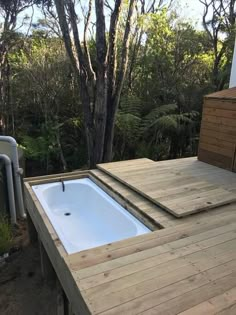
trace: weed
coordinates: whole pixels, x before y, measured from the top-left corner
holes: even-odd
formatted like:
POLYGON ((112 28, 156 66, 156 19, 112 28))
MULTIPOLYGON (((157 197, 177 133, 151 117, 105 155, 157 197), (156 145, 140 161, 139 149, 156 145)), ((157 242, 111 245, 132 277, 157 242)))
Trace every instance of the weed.
POLYGON ((0 255, 1 255, 8 252, 10 249, 12 245, 13 240, 12 229, 12 228, 6 217, 2 215, 0 215, 0 255))

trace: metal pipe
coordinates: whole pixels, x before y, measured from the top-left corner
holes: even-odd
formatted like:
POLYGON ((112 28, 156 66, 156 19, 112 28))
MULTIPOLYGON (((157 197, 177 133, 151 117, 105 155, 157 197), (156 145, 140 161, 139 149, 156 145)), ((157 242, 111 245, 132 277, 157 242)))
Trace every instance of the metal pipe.
POLYGON ((18 200, 19 212, 20 216, 24 218, 26 217, 23 200, 22 190, 21 179, 21 175, 23 174, 23 170, 19 167, 19 161, 18 157, 17 144, 14 138, 9 136, 0 136, 0 141, 5 142, 6 142, 10 145, 11 149, 11 158, 13 165, 13 173, 15 181, 16 194, 17 202, 18 200))
POLYGON ((9 204, 11 218, 11 222, 14 224, 16 224, 16 212, 15 201, 14 188, 12 172, 12 166, 10 158, 6 155, 4 154, 0 154, 0 159, 3 159, 4 163, 5 163, 7 180, 7 185, 9 204))

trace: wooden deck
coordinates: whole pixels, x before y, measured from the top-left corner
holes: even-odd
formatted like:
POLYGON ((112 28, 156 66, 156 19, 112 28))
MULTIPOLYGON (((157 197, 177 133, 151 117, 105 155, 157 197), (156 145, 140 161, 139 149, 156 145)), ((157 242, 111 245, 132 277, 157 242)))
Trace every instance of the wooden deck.
MULTIPOLYGON (((234 203, 181 218, 177 218, 159 207, 119 181, 100 170, 94 170, 89 172, 81 172, 48 177, 31 179, 25 182, 27 208, 40 237, 68 298, 75 314, 129 314, 172 314, 219 314, 223 315, 236 314, 236 204, 234 203), (31 189, 31 185, 51 181, 55 181, 61 178, 68 179, 81 177, 88 176, 98 184, 125 207, 146 222, 155 229, 155 225, 161 227, 150 233, 70 255, 66 253, 43 209, 31 189)), ((158 162, 164 167, 186 172, 192 177, 215 184, 229 192, 236 193, 236 174, 210 166, 195 159, 179 159, 181 160, 158 162)), ((129 161, 131 167, 137 162, 129 161)))
MULTIPOLYGON (((194 158, 184 159, 182 163, 178 160, 170 162, 156 162, 146 159, 140 159, 133 161, 129 161, 101 164, 97 167, 110 175, 150 200, 177 217, 185 216, 197 212, 208 209, 213 208, 236 201, 236 194, 225 187, 217 179, 225 176, 225 171, 213 166, 201 162, 194 158), (208 178, 208 174, 214 175, 214 180, 208 178)), ((228 172, 227 177, 236 184, 235 174, 228 172)))

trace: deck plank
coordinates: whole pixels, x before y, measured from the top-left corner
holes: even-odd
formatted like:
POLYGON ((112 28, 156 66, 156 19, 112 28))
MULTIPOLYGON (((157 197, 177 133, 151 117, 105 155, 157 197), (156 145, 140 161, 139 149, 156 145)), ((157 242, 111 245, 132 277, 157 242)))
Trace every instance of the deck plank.
POLYGON ((179 313, 182 315, 196 315, 200 314, 204 315, 215 314, 225 309, 226 308, 228 308, 236 303, 236 289, 235 287, 221 294, 201 303, 186 311, 179 313))
MULTIPOLYGON (((65 174, 65 180, 70 176, 74 178, 86 176, 92 179, 127 209, 135 209, 144 220, 150 220, 159 224, 162 229, 155 230, 151 233, 131 238, 69 255, 65 251, 58 237, 39 202, 29 186, 37 182, 51 181, 63 178, 64 174, 49 177, 31 179, 25 184, 28 191, 26 201, 27 207, 32 208, 29 212, 33 221, 37 228, 54 267, 76 315, 82 314, 100 315, 129 314, 155 315, 160 314, 168 315, 181 314, 209 314, 234 315, 236 310, 236 204, 222 205, 212 210, 208 210, 179 218, 162 209, 154 203, 105 172, 97 169, 84 173, 65 174)), ((220 188, 230 193, 236 193, 236 175, 213 166, 197 161, 195 157, 171 161, 155 162, 145 159, 140 159, 135 161, 126 161, 124 168, 122 162, 117 162, 116 169, 125 176, 130 169, 135 173, 131 178, 141 187, 147 187, 152 193, 156 178, 151 172, 155 165, 161 187, 158 197, 172 205, 178 202, 186 207, 192 202, 196 202, 199 190, 202 194, 202 201, 207 195, 222 199, 220 188), (139 183, 140 174, 148 169, 148 179, 144 182, 139 183), (172 177, 173 183, 168 186, 168 182, 172 177), (179 176, 183 180, 178 183, 179 176)), ((108 167, 113 169, 113 162, 108 167)))
MULTIPOLYGON (((159 289, 140 296, 136 298, 130 300, 124 303, 121 301, 118 306, 112 308, 99 313, 108 315, 121 314, 134 314, 132 310, 135 310, 135 314, 138 314, 150 308, 158 305, 176 297, 210 283, 224 276, 231 274, 232 278, 235 271, 236 266, 235 261, 234 263, 222 265, 212 268, 200 273, 194 274, 179 281, 177 281, 169 285, 163 287, 159 289)), ((93 311, 95 314, 100 312, 93 311)), ((202 314, 200 311, 198 315, 202 314)))
POLYGON ((219 229, 215 229, 213 233, 209 234, 205 233, 199 234, 199 236, 194 237, 190 237, 170 243, 128 256, 126 258, 122 266, 117 267, 117 263, 115 260, 110 262, 109 270, 97 274, 80 280, 79 274, 77 278, 79 280, 81 288, 84 290, 116 279, 121 276, 126 276, 142 270, 156 266, 162 263, 171 261, 172 260, 204 250, 213 246, 219 246, 224 243, 235 239, 236 236, 235 231, 230 231, 226 233, 215 236, 210 237, 209 239, 205 239, 206 235, 210 236, 216 234, 219 229))
MULTIPOLYGON (((121 257, 120 261, 115 260, 120 266, 124 261, 122 258, 123 256, 138 253, 144 250, 150 249, 176 240, 190 236, 198 235, 206 231, 221 227, 223 228, 217 230, 219 234, 221 230, 225 231, 225 225, 233 222, 236 218, 236 213, 232 211, 233 207, 229 205, 227 213, 223 216, 221 212, 217 215, 213 216, 212 213, 200 218, 196 222, 192 223, 187 222, 179 225, 173 229, 172 227, 136 237, 106 245, 87 251, 70 255, 68 259, 72 270, 76 270, 78 266, 82 269, 86 268, 88 276, 91 269, 92 275, 96 273, 96 268, 89 268, 92 266, 97 265, 97 270, 106 271, 108 269, 104 269, 106 264, 101 264, 121 257)), ((84 269, 81 273, 84 277, 86 273, 84 269)))
POLYGON ((182 217, 194 213, 234 202, 236 202, 236 192, 228 190, 223 181, 225 177, 228 184, 229 179, 236 184, 235 174, 225 170, 217 170, 219 169, 196 160, 195 158, 185 159, 185 164, 179 164, 177 159, 171 163, 150 161, 143 164, 141 160, 134 160, 134 168, 127 167, 123 170, 121 162, 113 167, 111 163, 107 164, 99 164, 98 168, 113 177, 140 194, 177 217, 182 217), (141 162, 142 168, 139 167, 141 162), (220 176, 220 183, 218 180, 220 176))
MULTIPOLYGON (((186 293, 169 300, 168 303, 164 302, 153 308, 151 308, 141 313, 143 315, 152 315, 161 314, 170 315, 174 315, 178 314, 203 302, 213 297, 223 293, 227 290, 236 287, 236 273, 234 273, 224 276, 216 280, 215 281, 199 287, 199 288, 192 290, 186 293)), ((234 313, 229 313, 227 312, 223 315, 236 314, 234 313)), ((197 314, 201 315, 201 313, 197 314)))

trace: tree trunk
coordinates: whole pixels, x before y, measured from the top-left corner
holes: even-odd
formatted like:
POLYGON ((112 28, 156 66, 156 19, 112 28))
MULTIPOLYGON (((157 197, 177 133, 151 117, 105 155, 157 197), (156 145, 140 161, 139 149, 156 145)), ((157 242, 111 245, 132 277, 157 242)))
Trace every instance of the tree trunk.
POLYGON ((107 113, 106 130, 105 138, 104 149, 103 162, 108 162, 112 160, 113 156, 113 142, 114 136, 115 122, 115 118, 118 105, 119 104, 116 105, 113 98, 110 98, 107 103, 107 107, 108 109, 107 113))
POLYGON ((0 61, 0 134, 5 134, 6 132, 6 120, 7 122, 6 115, 6 101, 7 97, 6 93, 7 79, 7 73, 6 69, 7 65, 7 54, 6 49, 3 48, 5 47, 1 47, 0 52, 3 52, 0 57, 1 58, 0 61))
POLYGON ((73 0, 54 0, 58 15, 60 27, 62 32, 66 50, 69 57, 80 86, 80 95, 83 107, 84 121, 87 145, 88 159, 88 164, 91 169, 97 165, 95 164, 112 160, 112 145, 114 136, 115 116, 119 102, 127 66, 129 45, 131 28, 131 21, 133 14, 136 0, 130 0, 122 47, 120 66, 116 79, 116 71, 117 59, 116 57, 118 24, 122 0, 115 0, 114 10, 111 16, 109 35, 109 47, 107 50, 105 21, 104 10, 104 0, 95 0, 96 26, 96 72, 91 62, 88 47, 86 41, 86 34, 91 13, 91 0, 89 3, 89 11, 85 22, 84 39, 84 51, 81 47, 81 43, 79 37, 79 30, 77 26, 77 16, 73 0))

